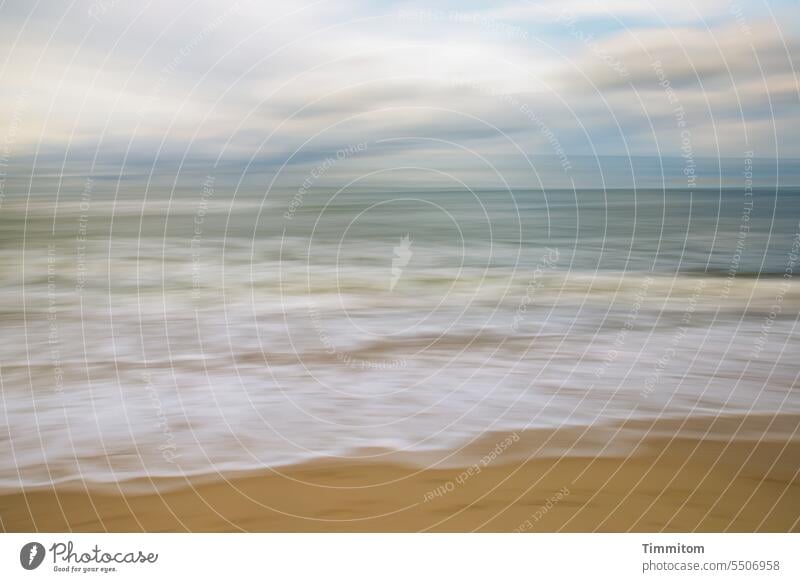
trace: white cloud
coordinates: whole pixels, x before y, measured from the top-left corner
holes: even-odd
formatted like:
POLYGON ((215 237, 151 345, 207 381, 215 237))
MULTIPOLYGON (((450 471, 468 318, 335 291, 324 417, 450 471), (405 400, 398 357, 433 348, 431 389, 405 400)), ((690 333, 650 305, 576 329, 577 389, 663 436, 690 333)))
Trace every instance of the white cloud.
MULTIPOLYGON (((164 139, 168 150, 183 153, 194 138, 193 153, 250 156, 269 137, 262 150, 275 160, 310 139, 317 148, 411 134, 452 139, 495 156, 512 149, 502 131, 536 153, 549 153, 553 146, 543 135, 542 124, 569 152, 626 154, 626 144, 642 155, 674 142, 675 119, 651 64, 658 59, 698 133, 697 147, 711 156, 720 148, 737 155, 744 124, 763 151, 775 150, 777 133, 781 153, 800 155, 800 140, 787 129, 797 121, 797 79, 792 60, 798 53, 797 37, 768 20, 749 22, 746 37, 726 2, 680 2, 661 14, 673 24, 592 34, 590 19, 608 12, 627 17, 651 13, 649 3, 571 1, 505 4, 480 13, 522 27, 556 8, 580 17, 572 27, 552 22, 545 38, 515 36, 484 21, 414 16, 415 3, 382 10, 359 3, 258 3, 245 1, 225 7, 212 3, 109 4, 97 21, 87 16, 92 3, 79 4, 58 27, 61 3, 47 3, 19 34, 20 40, 12 47, 13 34, 3 35, 8 62, 1 76, 0 108, 12 111, 19 93, 27 91, 26 107, 15 134, 15 153, 30 152, 35 146, 111 151, 141 148, 149 152, 164 139), (708 27, 683 25, 685 13, 713 19, 724 13, 727 18, 708 27), (783 121, 771 134, 767 129, 773 113, 783 121), (522 105, 536 114, 536 123, 520 109, 522 105)), ((10 5, 0 27, 9 32, 28 16, 24 5, 10 5)))

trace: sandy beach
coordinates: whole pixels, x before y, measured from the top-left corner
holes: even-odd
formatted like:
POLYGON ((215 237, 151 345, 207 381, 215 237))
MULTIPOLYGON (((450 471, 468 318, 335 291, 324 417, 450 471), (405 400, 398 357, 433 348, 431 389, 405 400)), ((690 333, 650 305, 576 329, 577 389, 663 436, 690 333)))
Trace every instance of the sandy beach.
MULTIPOLYGON (((237 531, 279 532, 482 531, 502 532, 751 531, 800 532, 800 444, 792 439, 763 437, 765 427, 773 434, 797 429, 799 419, 787 416, 684 423, 676 438, 659 435, 639 439, 628 453, 616 456, 565 456, 558 458, 520 458, 520 449, 529 450, 542 435, 524 433, 499 458, 483 462, 479 455, 499 434, 473 445, 475 456, 447 468, 420 468, 401 463, 321 461, 231 478, 159 485, 160 492, 119 494, 112 491, 42 490, 0 496, 0 512, 4 531, 108 531, 112 532, 237 531), (715 429, 714 437, 688 437, 711 428, 715 429)), ((659 430, 676 423, 659 422, 659 430)))

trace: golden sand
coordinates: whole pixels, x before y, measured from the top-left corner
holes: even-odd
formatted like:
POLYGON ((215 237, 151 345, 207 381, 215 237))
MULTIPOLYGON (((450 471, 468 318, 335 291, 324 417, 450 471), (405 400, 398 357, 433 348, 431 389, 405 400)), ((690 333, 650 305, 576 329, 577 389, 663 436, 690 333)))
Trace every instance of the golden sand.
MULTIPOLYGON (((158 493, 124 495, 111 491, 41 490, 0 495, 0 514, 5 531, 260 531, 264 532, 325 531, 522 531, 539 532, 712 531, 800 531, 800 444, 792 440, 753 438, 705 438, 656 436, 639 439, 630 454, 598 457, 574 456, 522 459, 509 454, 503 461, 466 463, 459 467, 422 469, 399 463, 316 462, 225 480, 189 483, 158 493)), ((796 419, 782 419, 785 427, 797 426, 796 419)))

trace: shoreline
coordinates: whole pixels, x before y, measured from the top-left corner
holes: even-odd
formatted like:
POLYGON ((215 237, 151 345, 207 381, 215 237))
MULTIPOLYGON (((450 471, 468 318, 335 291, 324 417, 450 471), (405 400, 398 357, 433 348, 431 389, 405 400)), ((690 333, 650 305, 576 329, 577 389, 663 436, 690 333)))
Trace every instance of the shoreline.
POLYGON ((640 435, 624 454, 520 458, 519 451, 530 452, 542 436, 533 431, 524 432, 492 459, 486 460, 487 444, 500 442, 495 434, 471 444, 451 465, 428 468, 399 462, 315 461, 231 477, 187 481, 165 490, 145 493, 51 489, 0 494, 0 515, 4 532, 62 531, 109 532, 162 531, 303 531, 307 532, 518 531, 542 532, 707 531, 800 531, 800 441, 764 429, 797 430, 797 416, 757 417, 713 421, 687 420, 687 429, 665 437, 672 421, 659 421, 656 433, 646 437, 643 422, 626 423, 625 429, 640 435), (716 429, 703 439, 700 433, 716 429))
POLYGON ((746 440, 778 443, 800 441, 800 415, 789 413, 733 413, 726 415, 664 416, 657 418, 644 417, 615 422, 570 425, 489 431, 446 449, 391 449, 379 447, 361 447, 334 455, 323 454, 267 465, 247 467, 226 467, 213 472, 209 470, 179 471, 169 475, 147 472, 125 479, 91 479, 85 473, 83 479, 65 477, 48 483, 0 484, 0 497, 16 493, 41 491, 82 492, 141 495, 146 494, 161 494, 177 489, 214 483, 221 479, 236 480, 267 474, 281 475, 298 467, 352 464, 359 465, 394 465, 414 469, 462 469, 480 461, 500 443, 509 438, 513 441, 490 460, 500 465, 519 463, 535 458, 556 460, 565 457, 605 458, 635 455, 642 439, 664 439, 680 438, 714 441, 746 440))

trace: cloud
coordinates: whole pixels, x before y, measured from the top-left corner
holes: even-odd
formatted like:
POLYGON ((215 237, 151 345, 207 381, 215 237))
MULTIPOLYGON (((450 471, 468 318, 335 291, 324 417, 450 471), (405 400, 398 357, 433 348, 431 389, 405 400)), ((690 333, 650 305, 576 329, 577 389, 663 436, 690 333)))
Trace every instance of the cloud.
MULTIPOLYGON (((730 2, 682 2, 663 7, 648 3, 574 1, 470 5, 470 11, 445 3, 438 12, 420 3, 381 6, 360 2, 240 2, 224 6, 210 2, 175 2, 140 4, 98 0, 68 6, 49 0, 35 9, 19 1, 0 8, 6 62, 0 70, 0 107, 10 119, 24 95, 24 108, 15 126, 13 154, 82 157, 98 154, 110 160, 170 158, 261 160, 278 165, 300 150, 291 160, 301 163, 345 145, 411 137, 457 143, 445 156, 442 147, 420 142, 372 149, 358 160, 375 168, 384 163, 440 162, 464 171, 474 169, 471 150, 498 164, 528 164, 521 154, 548 155, 680 155, 681 131, 674 107, 682 106, 697 155, 740 155, 747 147, 781 156, 800 156, 800 140, 790 129, 798 124, 798 85, 794 62, 800 48, 797 31, 781 19, 781 2, 776 3, 777 20, 768 12, 745 14, 730 2)), ((0 117, 0 132, 10 124, 0 117)))
POLYGON ((626 20, 647 18, 671 23, 704 20, 716 17, 727 12, 731 4, 726 0, 677 0, 673 2, 657 2, 652 1, 632 2, 624 0, 545 0, 536 2, 518 2, 502 4, 490 12, 494 18, 512 21, 557 21, 566 19, 583 20, 597 19, 626 20))

